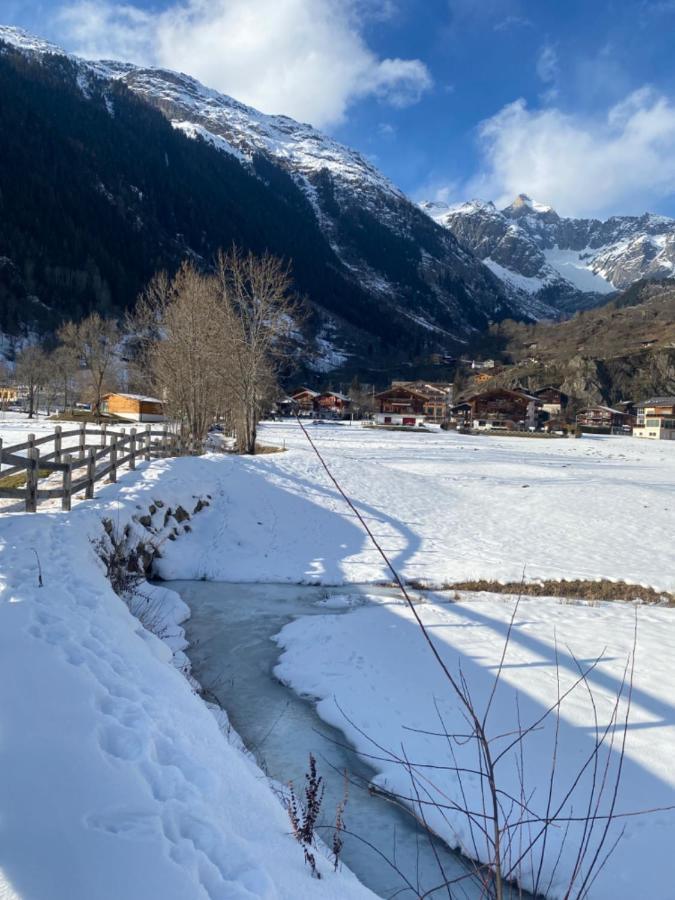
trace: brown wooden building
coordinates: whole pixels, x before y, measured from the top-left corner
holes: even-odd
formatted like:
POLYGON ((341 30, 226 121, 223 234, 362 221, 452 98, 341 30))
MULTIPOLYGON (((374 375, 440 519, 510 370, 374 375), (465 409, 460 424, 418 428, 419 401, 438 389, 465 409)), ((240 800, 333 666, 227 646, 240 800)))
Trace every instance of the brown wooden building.
POLYGON ((537 397, 542 403, 542 410, 552 418, 558 418, 565 414, 569 401, 569 396, 559 389, 552 386, 548 386, 543 388, 533 391, 533 396, 537 397))
POLYGON ((317 413, 334 417, 341 418, 347 415, 352 404, 351 399, 345 395, 338 392, 327 391, 318 395, 314 399, 314 409, 317 413))
POLYGON ((625 413, 620 410, 610 407, 602 405, 595 405, 582 410, 577 414, 576 423, 579 428, 598 433, 611 433, 614 429, 618 430, 628 426, 630 423, 630 417, 625 413))
POLYGON ((380 414, 388 414, 412 416, 424 416, 427 421, 440 423, 447 420, 453 396, 453 385, 448 383, 434 383, 394 381, 389 389, 376 395, 380 414))
POLYGON ((543 403, 536 397, 525 392, 503 388, 495 388, 468 397, 464 402, 453 407, 453 413, 459 425, 479 430, 517 430, 536 426, 538 422, 538 414, 543 403))
POLYGON ((164 404, 157 398, 141 395, 125 393, 108 393, 102 398, 101 411, 104 415, 116 416, 122 419, 139 422, 156 422, 165 421, 164 404))
POLYGON ((314 412, 316 398, 319 396, 319 393, 310 389, 304 387, 296 390, 290 396, 291 400, 296 404, 299 413, 304 414, 310 414, 314 412))

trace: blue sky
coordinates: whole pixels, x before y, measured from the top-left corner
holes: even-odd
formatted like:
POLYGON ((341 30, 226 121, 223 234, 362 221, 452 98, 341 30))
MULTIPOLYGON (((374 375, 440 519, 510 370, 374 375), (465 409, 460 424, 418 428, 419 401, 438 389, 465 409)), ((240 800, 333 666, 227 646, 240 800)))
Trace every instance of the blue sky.
POLYGON ((312 123, 363 152, 410 196, 456 202, 476 195, 502 204, 521 190, 571 216, 651 212, 675 215, 675 0, 398 0, 137 0, 122 5, 99 0, 0 0, 3 21, 27 28, 87 56, 113 56, 181 69, 214 87, 269 112, 285 113, 312 123))

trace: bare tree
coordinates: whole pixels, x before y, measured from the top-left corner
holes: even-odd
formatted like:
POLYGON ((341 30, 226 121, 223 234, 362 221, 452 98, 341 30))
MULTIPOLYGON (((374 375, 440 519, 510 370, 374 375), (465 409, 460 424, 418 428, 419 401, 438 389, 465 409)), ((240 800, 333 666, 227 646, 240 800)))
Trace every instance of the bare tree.
POLYGON ((41 348, 33 345, 27 347, 17 356, 16 365, 16 381, 26 389, 28 403, 28 417, 32 418, 37 410, 39 390, 44 386, 47 375, 46 355, 41 348))
POLYGON ((190 263, 185 263, 172 280, 163 272, 154 278, 140 299, 130 324, 137 336, 141 357, 152 380, 153 386, 165 402, 168 413, 179 425, 183 437, 196 442, 203 441, 210 425, 223 409, 225 392, 223 372, 226 364, 228 319, 225 313, 217 282, 214 277, 202 274, 190 263))
POLYGON ((162 397, 172 418, 179 423, 183 437, 200 443, 215 419, 225 420, 233 427, 240 452, 254 453, 258 421, 277 393, 277 368, 286 353, 287 339, 297 320, 297 309, 290 297, 290 278, 287 268, 275 257, 240 253, 236 249, 226 254, 221 252, 217 259, 215 274, 203 274, 191 263, 185 263, 172 280, 163 272, 155 277, 139 300, 128 330, 134 332, 142 363, 151 376, 154 388, 162 397))
POLYGON ((269 254, 260 256, 250 253, 242 253, 235 248, 228 253, 219 253, 217 261, 216 276, 228 322, 227 360, 224 369, 229 400, 235 429, 238 451, 248 454, 255 453, 258 422, 277 392, 277 376, 280 365, 287 354, 291 334, 297 327, 300 316, 300 306, 291 296, 291 278, 289 268, 279 259, 269 254))
POLYGON ((100 421, 102 397, 115 383, 115 370, 118 359, 116 352, 120 337, 118 326, 115 321, 103 318, 95 312, 79 323, 68 322, 57 332, 62 346, 76 356, 87 375, 86 389, 92 405, 92 412, 100 421))
POLYGON ((61 344, 51 353, 48 359, 48 364, 50 381, 53 386, 56 396, 61 396, 64 409, 68 408, 69 403, 73 398, 78 374, 80 370, 80 362, 77 354, 70 345, 61 344))

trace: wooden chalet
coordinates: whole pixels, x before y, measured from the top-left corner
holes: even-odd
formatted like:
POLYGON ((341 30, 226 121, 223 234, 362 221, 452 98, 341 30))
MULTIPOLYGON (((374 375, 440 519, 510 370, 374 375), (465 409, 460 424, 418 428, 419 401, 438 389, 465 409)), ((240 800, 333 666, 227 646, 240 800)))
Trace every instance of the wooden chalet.
POLYGON ((296 390, 290 395, 290 399, 296 404, 298 412, 306 415, 314 412, 316 398, 319 397, 319 393, 310 389, 304 387, 296 390))
POLYGON ((165 422, 164 404, 157 398, 135 394, 111 392, 102 397, 101 412, 105 415, 115 416, 121 419, 138 422, 165 422))
POLYGON ((376 399, 379 404, 379 413, 383 416, 390 415, 424 417, 426 421, 439 423, 447 420, 453 394, 453 385, 448 383, 435 383, 394 381, 389 389, 376 395, 376 399))
POLYGON ((455 406, 452 411, 459 425, 478 430, 519 430, 536 426, 538 422, 538 414, 543 402, 536 397, 522 391, 503 388, 496 388, 472 395, 463 402, 455 406))
POLYGON ((314 399, 314 411, 321 415, 328 415, 335 418, 341 418, 348 414, 352 403, 351 399, 342 393, 336 392, 328 391, 317 395, 314 399))
POLYGON ((582 410, 577 414, 576 423, 581 430, 593 433, 604 433, 609 434, 615 431, 623 431, 630 423, 630 416, 618 409, 602 405, 595 405, 582 410))
POLYGON ((551 418, 559 418, 565 411, 569 402, 569 396, 559 389, 552 386, 547 386, 532 392, 534 396, 540 400, 542 404, 542 411, 547 414, 551 418))

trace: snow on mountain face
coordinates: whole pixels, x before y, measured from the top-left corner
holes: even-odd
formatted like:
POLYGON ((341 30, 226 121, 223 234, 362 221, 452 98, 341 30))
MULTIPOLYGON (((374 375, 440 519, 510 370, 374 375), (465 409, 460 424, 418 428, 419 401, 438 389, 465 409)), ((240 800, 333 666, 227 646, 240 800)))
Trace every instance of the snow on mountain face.
POLYGON ((675 220, 647 214, 639 217, 613 217, 607 220, 563 218, 552 209, 521 194, 506 209, 498 210, 492 203, 477 200, 455 206, 424 203, 421 207, 438 222, 451 231, 461 243, 482 259, 503 282, 517 301, 524 303, 523 293, 530 296, 532 314, 554 315, 593 304, 598 297, 629 287, 637 279, 671 277, 675 268, 675 220))
MULTIPOLYGON (((278 175, 264 171, 263 161, 288 175, 308 202, 326 242, 336 257, 335 263, 351 281, 372 298, 373 310, 358 321, 369 322, 375 314, 383 321, 410 323, 415 332, 425 331, 431 341, 464 340, 472 332, 483 329, 493 320, 520 314, 518 306, 511 303, 502 283, 453 237, 452 232, 434 225, 422 211, 360 154, 307 125, 283 116, 268 116, 204 86, 187 75, 112 61, 84 61, 12 28, 0 28, 0 39, 40 59, 49 53, 67 57, 78 71, 77 82, 84 96, 95 79, 100 88, 117 81, 158 110, 185 136, 202 140, 235 158, 263 181, 278 175)), ((113 95, 108 110, 114 115, 113 95)), ((330 272, 325 288, 330 292, 330 272)))

